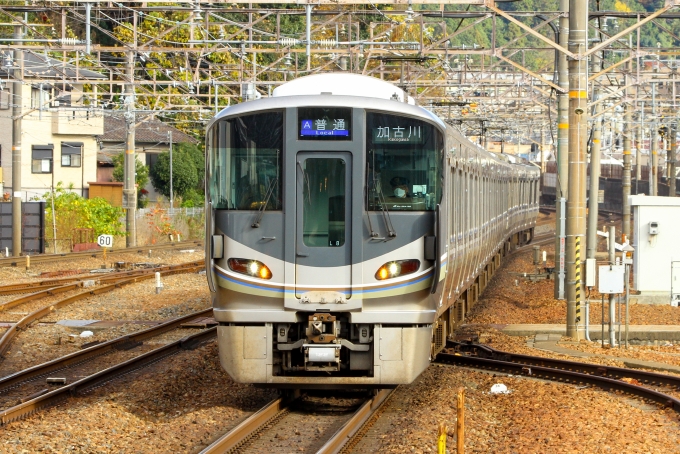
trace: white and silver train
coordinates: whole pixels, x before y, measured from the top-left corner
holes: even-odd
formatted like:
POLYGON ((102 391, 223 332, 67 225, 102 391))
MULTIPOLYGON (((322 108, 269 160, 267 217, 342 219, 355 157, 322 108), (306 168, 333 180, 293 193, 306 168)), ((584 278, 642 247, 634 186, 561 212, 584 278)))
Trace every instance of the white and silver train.
POLYGON ((507 156, 487 152, 423 107, 418 107, 402 90, 384 81, 359 75, 331 73, 302 77, 276 88, 270 97, 231 106, 218 113, 207 128, 206 191, 207 196, 206 249, 207 272, 217 326, 221 366, 237 381, 282 388, 385 387, 412 382, 428 365, 431 357, 444 347, 446 337, 464 318, 504 256, 512 247, 530 242, 538 209, 538 171, 534 166, 511 163, 507 156))

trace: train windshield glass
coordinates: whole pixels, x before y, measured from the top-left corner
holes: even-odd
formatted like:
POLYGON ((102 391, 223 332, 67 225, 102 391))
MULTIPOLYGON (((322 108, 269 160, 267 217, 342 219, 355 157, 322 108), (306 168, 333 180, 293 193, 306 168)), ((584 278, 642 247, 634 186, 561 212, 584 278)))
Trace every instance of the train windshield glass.
POLYGON ((237 210, 258 210, 266 203, 266 210, 281 210, 281 152, 283 148, 283 112, 268 112, 266 113, 244 116, 220 121, 214 124, 208 136, 208 172, 209 192, 215 208, 237 210))
POLYGON ((417 211, 434 210, 441 198, 441 174, 443 141, 441 133, 431 124, 416 119, 380 113, 367 112, 367 148, 367 209, 372 210, 417 211))

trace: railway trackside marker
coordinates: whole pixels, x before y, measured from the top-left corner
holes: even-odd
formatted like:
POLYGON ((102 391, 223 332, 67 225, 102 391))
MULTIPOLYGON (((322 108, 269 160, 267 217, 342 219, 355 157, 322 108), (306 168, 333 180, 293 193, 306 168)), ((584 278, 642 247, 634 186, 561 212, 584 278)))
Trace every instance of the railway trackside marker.
POLYGON ((98 236, 97 240, 97 244, 102 247, 112 247, 113 243, 113 235, 109 235, 103 234, 98 236))

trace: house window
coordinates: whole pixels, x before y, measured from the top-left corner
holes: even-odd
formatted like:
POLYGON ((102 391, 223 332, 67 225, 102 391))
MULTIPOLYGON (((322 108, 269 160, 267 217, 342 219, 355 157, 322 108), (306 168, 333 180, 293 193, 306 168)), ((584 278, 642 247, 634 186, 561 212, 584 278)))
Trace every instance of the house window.
POLYGON ((83 142, 62 142, 61 149, 61 163, 62 167, 81 167, 82 157, 83 142))
POLYGON ((8 90, 0 89, 0 110, 8 110, 10 107, 10 93, 8 90))
POLYGON ((32 88, 31 93, 31 108, 34 109, 40 109, 42 98, 42 92, 40 89, 36 88, 32 88))
POLYGON ((51 143, 47 145, 32 145, 32 173, 52 173, 53 151, 54 147, 51 143))

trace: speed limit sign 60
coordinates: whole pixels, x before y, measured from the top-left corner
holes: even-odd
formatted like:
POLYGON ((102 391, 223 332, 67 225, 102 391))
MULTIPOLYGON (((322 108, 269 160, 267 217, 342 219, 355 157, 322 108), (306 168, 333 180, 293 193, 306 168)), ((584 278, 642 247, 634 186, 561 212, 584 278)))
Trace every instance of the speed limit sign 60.
POLYGON ((98 236, 97 240, 97 244, 102 247, 112 247, 113 243, 113 235, 109 235, 103 234, 98 236))

